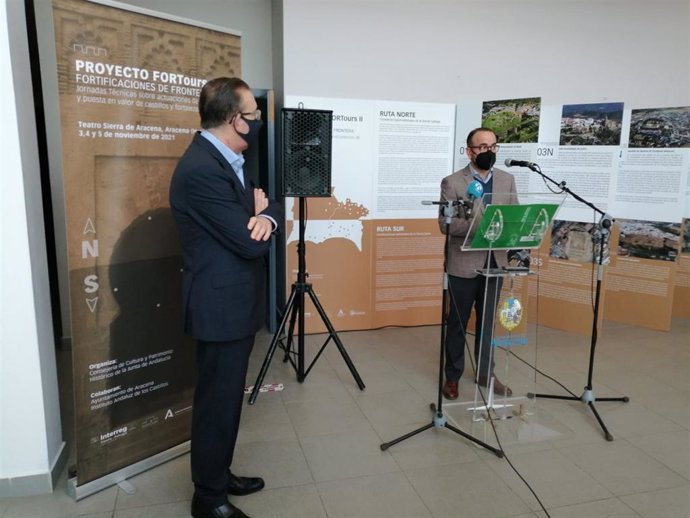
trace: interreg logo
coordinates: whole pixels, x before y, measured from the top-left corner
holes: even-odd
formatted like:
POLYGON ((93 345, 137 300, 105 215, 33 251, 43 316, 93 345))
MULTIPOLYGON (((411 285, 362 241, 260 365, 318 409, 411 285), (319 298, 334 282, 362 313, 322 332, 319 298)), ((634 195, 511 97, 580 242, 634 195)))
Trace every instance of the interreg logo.
POLYGON ((100 435, 101 442, 107 442, 116 438, 127 434, 128 429, 127 425, 122 427, 100 435))

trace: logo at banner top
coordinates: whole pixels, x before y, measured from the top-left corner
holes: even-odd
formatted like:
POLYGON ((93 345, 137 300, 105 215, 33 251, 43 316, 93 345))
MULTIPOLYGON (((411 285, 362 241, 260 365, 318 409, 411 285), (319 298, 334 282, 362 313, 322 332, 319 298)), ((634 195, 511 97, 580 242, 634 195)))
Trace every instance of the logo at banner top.
POLYGON ((331 170, 332 122, 332 111, 285 108, 282 111, 282 123, 283 195, 289 197, 329 197, 331 193, 331 170))

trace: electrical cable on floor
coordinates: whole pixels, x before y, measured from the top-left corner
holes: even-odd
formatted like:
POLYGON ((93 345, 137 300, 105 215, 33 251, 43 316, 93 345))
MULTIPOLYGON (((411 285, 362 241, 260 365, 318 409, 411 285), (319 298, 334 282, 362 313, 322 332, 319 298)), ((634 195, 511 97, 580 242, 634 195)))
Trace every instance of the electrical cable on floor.
POLYGON ((517 476, 522 480, 524 484, 533 495, 548 518, 552 518, 551 517, 541 500, 531 486, 514 465, 508 456, 499 438, 496 428, 494 420, 488 407, 488 404, 480 388, 478 391, 487 410, 486 414, 489 421, 497 443, 500 450, 503 453, 503 457, 517 476))
MULTIPOLYGON (((536 375, 537 373, 552 381, 562 388, 562 389, 573 397, 577 398, 581 397, 573 392, 560 382, 551 376, 540 370, 537 366, 530 363, 512 351, 511 349, 503 347, 498 348, 508 353, 532 369, 535 373, 535 384, 536 382, 536 375)), ((591 287, 592 297, 595 289, 594 284, 594 278, 595 270, 593 266, 592 270, 591 287)), ((540 276, 537 274, 537 293, 539 293, 540 280, 540 276)), ((539 297, 537 297, 537 314, 539 314, 538 303, 539 305, 539 297)), ((592 302, 592 309, 594 313, 594 302, 592 302)), ((539 325, 537 323, 537 329, 539 329, 539 325)))
MULTIPOLYGON (((537 366, 528 362, 508 348, 498 347, 502 350, 508 353, 529 367, 535 372, 552 381, 573 397, 577 398, 581 397, 569 389, 556 379, 537 368, 537 366)), ((596 242, 593 248, 592 266, 590 282, 590 301, 593 314, 595 314, 595 300, 594 302, 595 290, 596 262, 596 242)), ((537 285, 536 292, 539 293, 540 281, 540 277, 538 274, 536 280, 537 285)), ((540 300, 537 296, 537 315, 539 315, 538 305, 540 300)), ((537 265, 539 271, 542 262, 538 262, 537 265)), ((591 223, 596 226, 596 221, 595 220, 591 223)), ((603 247, 603 242, 598 244, 603 247)), ((537 323, 537 329, 539 327, 537 323)))
POLYGON ((515 353, 511 349, 500 346, 498 348, 508 353, 535 371, 535 372, 540 374, 544 377, 552 381, 558 385, 562 388, 572 396, 578 398, 580 397, 565 386, 557 380, 549 375, 545 373, 515 353))
MULTIPOLYGON (((481 389, 477 389, 487 411, 486 414, 490 424, 497 443, 500 450, 503 454, 503 457, 514 472, 520 479, 532 494, 545 514, 547 518, 552 518, 545 506, 532 487, 513 464, 506 453, 502 445, 498 435, 497 430, 485 397, 481 389)), ((475 366, 473 355, 469 349, 469 344, 467 338, 467 333, 464 329, 465 347, 470 360, 475 377, 475 381, 477 381, 476 376, 477 370, 475 366)), ((451 307, 453 308, 462 328, 462 323, 457 306, 454 302, 452 291, 449 289, 451 307)), ((491 390, 491 384, 487 378, 487 389, 491 390)), ((476 334, 472 334, 474 335, 476 340, 476 334)))
MULTIPOLYGON (((487 410, 487 416, 497 443, 506 461, 513 471, 520 479, 532 494, 548 518, 552 518, 546 508, 532 487, 516 468, 507 455, 502 445, 497 432, 496 427, 483 392, 478 390, 484 405, 487 410)), ((473 355, 469 349, 467 334, 465 331, 465 344, 473 371, 476 373, 476 367, 474 363, 473 355)), ((450 304, 462 325, 458 309, 453 298, 452 290, 449 289, 450 299, 450 304)), ((563 387, 567 391, 573 395, 575 395, 556 380, 545 374, 533 367, 535 371, 554 381, 563 387)), ((512 352, 506 349, 510 353, 524 363, 531 366, 530 364, 512 352)), ((380 329, 388 327, 409 327, 407 326, 382 326, 380 329)), ((490 382, 488 388, 491 387, 490 382)))

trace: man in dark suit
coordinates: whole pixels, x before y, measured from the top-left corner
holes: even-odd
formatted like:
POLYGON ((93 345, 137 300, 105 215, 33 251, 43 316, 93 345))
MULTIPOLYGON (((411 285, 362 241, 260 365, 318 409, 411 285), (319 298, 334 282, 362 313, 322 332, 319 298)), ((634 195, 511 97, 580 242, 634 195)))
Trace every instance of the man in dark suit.
MULTIPOLYGON (((458 395, 458 382, 464 369, 465 331, 473 306, 476 314, 475 341, 474 351, 477 367, 476 380, 479 385, 487 386, 493 371, 493 359, 491 353, 491 333, 497 300, 496 294, 500 293, 501 285, 500 278, 490 278, 487 288, 486 278, 477 274, 475 270, 487 267, 487 259, 490 267, 504 267, 508 265, 506 250, 492 251, 489 257, 487 251, 463 251, 462 247, 469 232, 471 238, 477 226, 470 228, 473 219, 480 220, 484 210, 484 203, 480 197, 474 200, 473 218, 453 218, 449 226, 450 240, 446 269, 449 279, 450 303, 445 349, 446 355, 443 394, 448 399, 456 399, 458 395)), ((485 202, 489 199, 491 204, 518 204, 515 181, 513 176, 494 167, 498 147, 496 134, 488 128, 477 128, 468 133, 466 153, 471 163, 441 181, 441 201, 453 201, 467 198, 468 185, 475 180, 482 184, 485 202)), ((494 392, 501 395, 512 395, 511 389, 494 378, 494 392)), ((445 232, 444 217, 439 218, 440 231, 445 232)))
POLYGON ((200 92, 199 107, 202 131, 198 132, 177 165, 171 181, 170 202, 182 244, 184 264, 183 285, 184 331, 196 338, 198 378, 194 396, 191 439, 191 470, 195 488, 191 512, 195 518, 242 518, 247 516, 228 501, 227 495, 245 495, 262 489, 264 485, 262 478, 237 476, 230 471, 239 425, 248 361, 256 332, 262 326, 265 301, 265 257, 269 250, 271 236, 283 224, 283 211, 280 205, 270 200, 244 176, 242 152, 255 142, 262 124, 260 111, 248 85, 239 78, 216 78, 206 83, 200 92))

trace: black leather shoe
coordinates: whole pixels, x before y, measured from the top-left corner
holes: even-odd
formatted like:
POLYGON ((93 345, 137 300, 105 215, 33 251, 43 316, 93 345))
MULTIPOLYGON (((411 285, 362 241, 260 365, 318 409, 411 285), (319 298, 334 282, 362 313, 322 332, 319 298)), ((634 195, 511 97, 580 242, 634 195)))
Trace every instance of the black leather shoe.
POLYGON ((230 479, 227 490, 228 494, 235 496, 242 496, 254 493, 264 488, 264 479, 257 477, 244 477, 233 475, 231 472, 230 479))
POLYGON ((192 517, 197 518, 250 518, 240 510, 234 506, 228 501, 221 505, 216 507, 210 507, 203 504, 195 495, 192 500, 191 513, 192 517))

